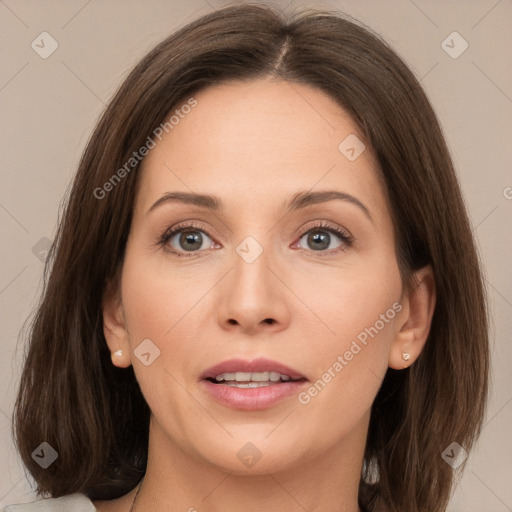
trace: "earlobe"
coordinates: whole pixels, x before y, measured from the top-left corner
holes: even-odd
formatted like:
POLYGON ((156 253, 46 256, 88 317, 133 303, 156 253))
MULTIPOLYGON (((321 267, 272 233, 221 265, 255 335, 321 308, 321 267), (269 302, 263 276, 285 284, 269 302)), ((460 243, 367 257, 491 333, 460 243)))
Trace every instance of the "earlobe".
POLYGON ((107 344, 111 353, 112 364, 121 368, 125 368, 131 365, 130 356, 130 348, 128 332, 126 328, 122 302, 118 291, 112 291, 110 286, 103 299, 102 309, 103 317, 103 330, 107 344))
POLYGON ((436 301, 436 294, 435 281, 432 269, 429 265, 415 272, 415 285, 405 294, 403 308, 397 326, 397 330, 389 357, 388 366, 394 369, 403 369, 409 367, 419 356, 427 340, 430 329, 436 301))

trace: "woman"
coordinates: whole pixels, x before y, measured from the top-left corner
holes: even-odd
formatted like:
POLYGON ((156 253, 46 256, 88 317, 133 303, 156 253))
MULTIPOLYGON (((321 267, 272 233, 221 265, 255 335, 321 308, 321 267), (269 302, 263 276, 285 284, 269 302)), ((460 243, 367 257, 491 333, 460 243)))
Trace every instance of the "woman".
POLYGON ((34 321, 15 411, 15 434, 20 455, 47 501, 8 507, 5 511, 74 510, 110 512, 305 510, 444 512, 457 473, 480 430, 487 391, 488 353, 487 315, 481 272, 459 186, 438 121, 420 85, 399 57, 372 31, 329 12, 305 12, 286 20, 269 7, 247 5, 224 8, 198 19, 162 42, 134 68, 107 108, 84 152, 51 256, 43 298, 34 321))

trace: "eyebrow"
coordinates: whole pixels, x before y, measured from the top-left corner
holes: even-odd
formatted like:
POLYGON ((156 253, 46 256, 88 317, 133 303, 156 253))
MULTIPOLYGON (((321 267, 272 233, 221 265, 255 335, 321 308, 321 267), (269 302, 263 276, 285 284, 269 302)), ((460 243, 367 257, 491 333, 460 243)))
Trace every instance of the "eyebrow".
MULTIPOLYGON (((344 192, 329 190, 312 192, 308 191, 301 191, 293 195, 291 199, 284 202, 282 206, 283 212, 287 213, 308 207, 309 206, 335 200, 342 200, 350 203, 360 208, 372 223, 373 218, 368 208, 358 199, 352 195, 344 192)), ((222 201, 219 197, 211 195, 185 192, 167 192, 154 203, 148 210, 148 214, 163 204, 176 203, 189 204, 205 208, 212 211, 220 212, 224 210, 224 206, 222 201)))

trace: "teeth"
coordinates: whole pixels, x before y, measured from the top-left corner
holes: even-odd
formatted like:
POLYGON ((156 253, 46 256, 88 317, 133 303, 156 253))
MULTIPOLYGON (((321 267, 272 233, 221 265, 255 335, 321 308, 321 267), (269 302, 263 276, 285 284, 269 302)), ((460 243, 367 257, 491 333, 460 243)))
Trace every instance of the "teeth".
MULTIPOLYGON (((269 372, 259 372, 257 373, 250 373, 242 374, 247 376, 249 377, 244 380, 250 381, 249 380, 256 382, 265 382, 269 380, 269 372)), ((237 372, 237 381, 239 380, 238 377, 239 374, 237 372)))
MULTIPOLYGON (((231 382, 249 382, 260 383, 284 381, 292 380, 290 376, 278 373, 279 372, 243 372, 225 373, 217 375, 214 379, 218 382, 224 381, 231 382)), ((246 386, 249 387, 256 387, 254 386, 246 386)))
POLYGON ((226 380, 232 381, 236 380, 236 373, 225 373, 217 376, 216 379, 217 381, 226 380))

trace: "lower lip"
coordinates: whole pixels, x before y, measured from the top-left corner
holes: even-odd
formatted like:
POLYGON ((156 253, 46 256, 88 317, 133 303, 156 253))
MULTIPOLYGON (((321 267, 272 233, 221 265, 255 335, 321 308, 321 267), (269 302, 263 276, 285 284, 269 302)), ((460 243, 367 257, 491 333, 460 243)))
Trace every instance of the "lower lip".
POLYGON ((207 392, 222 404, 233 408, 249 410, 260 410, 265 409, 288 397, 296 394, 307 384, 306 380, 278 383, 256 388, 239 388, 222 384, 216 384, 208 380, 202 380, 202 384, 207 392))

